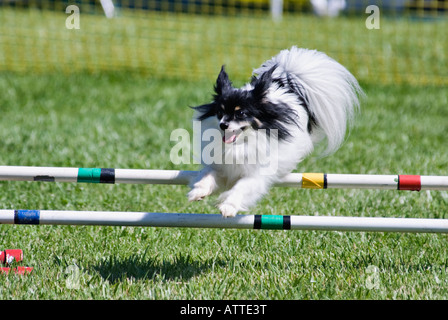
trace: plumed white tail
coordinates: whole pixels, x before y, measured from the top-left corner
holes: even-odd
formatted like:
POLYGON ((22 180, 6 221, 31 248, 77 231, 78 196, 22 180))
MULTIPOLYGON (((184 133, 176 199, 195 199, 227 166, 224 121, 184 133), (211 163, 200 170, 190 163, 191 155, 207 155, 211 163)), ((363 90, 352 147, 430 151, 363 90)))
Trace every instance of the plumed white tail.
POLYGON ((272 75, 273 79, 284 79, 288 81, 294 81, 296 86, 300 87, 307 101, 309 112, 313 114, 317 123, 312 132, 313 142, 318 142, 326 138, 327 146, 325 154, 329 154, 337 150, 344 140, 347 129, 351 124, 353 118, 359 107, 359 101, 358 96, 363 94, 362 90, 354 76, 343 66, 325 54, 317 51, 293 47, 289 50, 282 50, 278 55, 267 61, 259 68, 253 71, 258 76, 276 66, 272 75))

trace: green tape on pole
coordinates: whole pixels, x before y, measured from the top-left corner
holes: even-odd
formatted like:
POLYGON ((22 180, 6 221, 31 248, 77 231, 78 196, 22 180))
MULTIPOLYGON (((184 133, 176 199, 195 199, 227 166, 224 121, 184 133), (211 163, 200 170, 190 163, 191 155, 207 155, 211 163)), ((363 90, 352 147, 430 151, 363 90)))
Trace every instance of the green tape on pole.
POLYGON ((262 215, 261 218, 261 229, 279 230, 283 229, 283 224, 284 220, 283 216, 279 215, 262 215))
POLYGON ((77 182, 94 183, 100 183, 101 169, 102 168, 80 168, 79 167, 78 172, 77 182))

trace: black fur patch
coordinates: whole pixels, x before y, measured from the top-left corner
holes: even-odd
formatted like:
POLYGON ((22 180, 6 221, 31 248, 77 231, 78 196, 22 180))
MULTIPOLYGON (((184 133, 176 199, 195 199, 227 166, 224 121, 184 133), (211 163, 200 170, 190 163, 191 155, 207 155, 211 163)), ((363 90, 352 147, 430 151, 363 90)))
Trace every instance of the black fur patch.
POLYGON ((311 111, 309 107, 309 102, 307 97, 305 93, 305 89, 300 85, 300 81, 297 79, 292 79, 291 75, 287 74, 286 79, 280 78, 273 79, 273 82, 275 82, 281 87, 287 88, 289 93, 294 93, 297 97, 300 103, 306 111, 308 115, 309 119, 307 128, 309 133, 313 132, 312 131, 313 127, 317 126, 317 121, 315 115, 311 111))

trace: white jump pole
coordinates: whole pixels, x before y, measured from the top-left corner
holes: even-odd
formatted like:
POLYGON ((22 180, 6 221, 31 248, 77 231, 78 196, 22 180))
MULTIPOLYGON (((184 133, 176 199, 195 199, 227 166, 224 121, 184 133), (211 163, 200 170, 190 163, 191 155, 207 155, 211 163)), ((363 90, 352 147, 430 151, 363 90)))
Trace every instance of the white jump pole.
MULTIPOLYGON (((153 184, 187 185, 197 175, 197 171, 163 170, 128 169, 96 168, 50 167, 8 166, 0 166, 0 181, 37 181, 60 182, 99 183, 153 184)), ((423 190, 448 190, 448 176, 390 175, 346 174, 300 173, 290 173, 276 186, 313 189, 342 188, 406 190, 416 191, 423 190)))
POLYGON ((295 215, 291 216, 273 215, 238 215, 233 218, 224 218, 218 214, 165 213, 143 212, 115 212, 93 211, 67 211, 45 210, 0 210, 0 224, 43 225, 90 225, 123 226, 160 227, 193 228, 219 228, 242 229, 289 230, 316 230, 339 231, 384 232, 436 233, 448 233, 448 219, 398 218, 359 217, 325 216, 305 216, 295 215))

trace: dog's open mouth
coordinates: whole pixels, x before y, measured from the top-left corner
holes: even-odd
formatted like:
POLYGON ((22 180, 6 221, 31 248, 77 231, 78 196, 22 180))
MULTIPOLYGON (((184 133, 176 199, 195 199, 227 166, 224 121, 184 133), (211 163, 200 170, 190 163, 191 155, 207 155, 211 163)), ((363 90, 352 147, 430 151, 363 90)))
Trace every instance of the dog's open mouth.
POLYGON ((242 127, 242 128, 235 130, 225 130, 224 134, 223 135, 223 139, 222 139, 224 143, 229 144, 234 143, 238 138, 244 131, 246 128, 247 127, 242 127))

